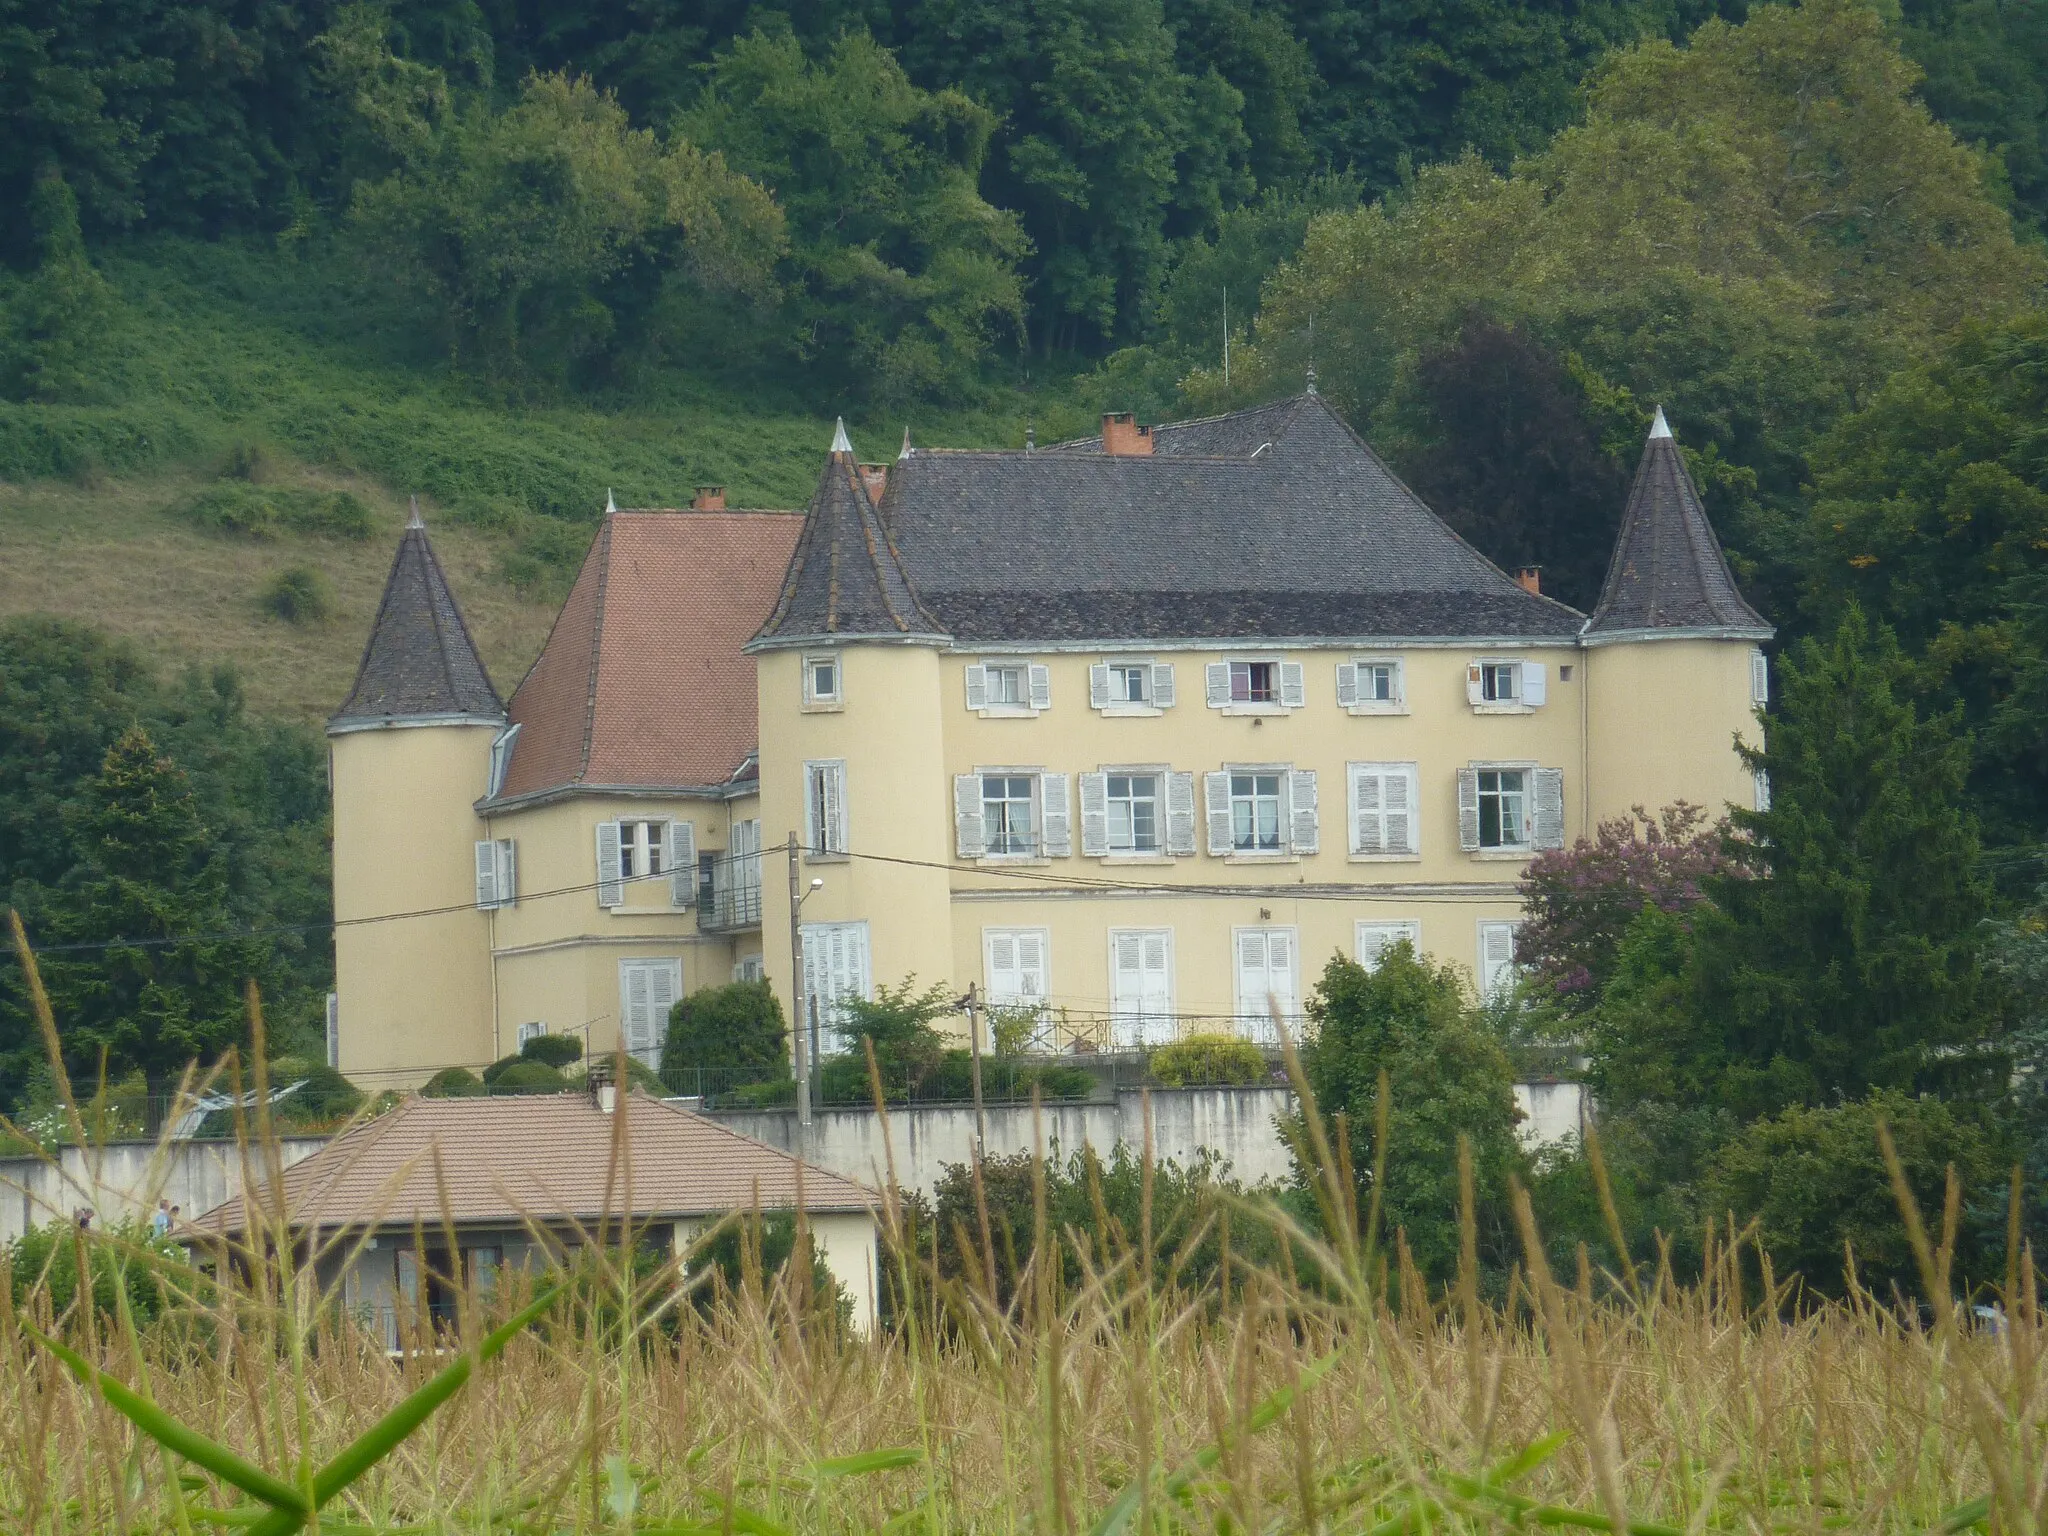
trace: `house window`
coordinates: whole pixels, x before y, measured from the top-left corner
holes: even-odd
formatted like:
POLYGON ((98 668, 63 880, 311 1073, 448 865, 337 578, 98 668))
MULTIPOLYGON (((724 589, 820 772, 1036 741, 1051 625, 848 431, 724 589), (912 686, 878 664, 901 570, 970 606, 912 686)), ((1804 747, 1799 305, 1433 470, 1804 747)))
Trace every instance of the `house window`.
POLYGON ((1090 706, 1109 714, 1153 715, 1173 705, 1175 696, 1173 664, 1136 660, 1118 660, 1090 666, 1090 706))
POLYGON ((619 961, 621 1035, 626 1051, 648 1068, 658 1070, 672 1008, 681 995, 681 960, 665 958, 619 961))
POLYGON ((1228 713, 1268 714, 1302 707, 1305 700, 1303 664, 1266 659, 1216 661, 1206 667, 1206 692, 1208 705, 1228 713))
POLYGON ((1157 854, 1160 848, 1159 777, 1154 774, 1110 774, 1106 775, 1107 848, 1111 854, 1157 854))
POLYGON ((1028 684, 1025 666, 1020 665, 987 666, 988 703, 991 708, 1024 708, 1029 706, 1028 684))
POLYGON ((805 765, 806 801, 806 845, 811 858, 845 856, 849 847, 845 785, 845 764, 843 760, 809 761, 805 765))
POLYGON ((1232 703, 1277 703, 1279 698, 1278 687, 1278 664, 1270 661, 1230 662, 1230 699, 1232 703))
POLYGON ((495 737, 491 749, 490 772, 488 798, 495 798, 502 793, 504 783, 508 773, 521 725, 516 723, 509 726, 495 737))
POLYGON ((547 1027, 544 1021, 530 1021, 518 1025, 515 1034, 515 1045, 518 1050, 523 1051, 527 1043, 531 1040, 547 1034, 547 1027))
POLYGON ((1234 929, 1233 941, 1236 963, 1237 1014, 1241 1034, 1260 1043, 1278 1044, 1275 1015, 1292 1027, 1299 1013, 1296 973, 1296 933, 1292 927, 1255 927, 1234 929))
POLYGON ((832 706, 842 702, 841 688, 842 680, 840 663, 836 654, 807 656, 804 661, 804 703, 815 706, 832 706))
POLYGON ((983 826, 986 852, 991 855, 1030 855, 1037 852, 1038 846, 1035 833, 1034 798, 1035 776, 1018 774, 984 774, 981 779, 983 826))
POLYGON ((1035 1047, 1050 1048, 1050 1038, 1042 1038, 1048 1021, 1046 1006, 1049 993, 1049 931, 1041 928, 985 928, 986 999, 990 1008, 1034 1015, 1038 1023, 1031 1042, 1035 1047))
POLYGON ((1396 945, 1405 942, 1420 956, 1420 923, 1415 920, 1363 922, 1356 923, 1356 954, 1359 965, 1369 972, 1377 969, 1386 953, 1396 945))
POLYGON ((1479 847, 1486 849, 1515 849, 1527 846, 1530 840, 1527 810, 1527 771, 1518 769, 1482 770, 1477 772, 1479 830, 1478 835, 1479 847))
POLYGON ((1119 1049, 1136 1049, 1170 1042, 1175 1034, 1172 982, 1172 929, 1112 929, 1109 935, 1111 954, 1112 1041, 1119 1049))
POLYGON ((1356 714, 1405 712, 1403 668, 1399 657, 1370 657, 1339 663, 1337 670, 1338 701, 1341 706, 1356 714))
POLYGON ((1479 982, 1482 999, 1489 1002, 1501 1001, 1512 988, 1516 977, 1515 944, 1519 923, 1514 921, 1484 921, 1479 924, 1479 982))
POLYGON ((620 837, 620 869, 622 877, 629 880, 657 876, 664 868, 667 823, 659 821, 623 821, 619 823, 620 837))
POLYGON ((1399 665, 1396 661, 1358 663, 1357 673, 1358 697, 1362 703, 1389 703, 1399 700, 1399 665))
POLYGON ((1468 700, 1475 709, 1499 713, 1521 713, 1542 706, 1547 698, 1547 669, 1543 663, 1482 658, 1468 664, 1467 681, 1468 700))
POLYGON ((1516 663, 1486 663, 1481 665, 1481 699, 1490 703, 1513 703, 1519 698, 1520 666, 1516 663))
POLYGON ((1351 792, 1351 853, 1357 857, 1412 856, 1419 852, 1416 764, 1409 763, 1356 763, 1349 765, 1351 792))
POLYGON ((1111 703, 1143 705, 1151 701, 1150 675, 1151 669, 1148 665, 1132 664, 1111 664, 1108 668, 1109 699, 1111 703))
POLYGON ((1050 707, 1050 668, 1043 664, 1004 661, 969 664, 965 670, 968 709, 979 713, 1003 715, 1036 714, 1050 707))
POLYGON ((762 955, 749 955, 741 958, 732 968, 732 977, 735 982, 748 983, 761 981, 764 977, 764 965, 762 955))
POLYGON ((516 906, 517 900, 516 845, 511 839, 479 840, 475 845, 475 875, 476 905, 479 910, 489 911, 516 906))
POLYGON ((801 932, 804 957, 804 1019, 821 1056, 845 1051, 846 999, 869 999, 871 988, 868 924, 863 922, 803 924, 801 932))
POLYGON ((1229 779, 1232 850, 1239 852, 1277 852, 1282 850, 1282 775, 1278 773, 1247 772, 1230 774, 1229 779))

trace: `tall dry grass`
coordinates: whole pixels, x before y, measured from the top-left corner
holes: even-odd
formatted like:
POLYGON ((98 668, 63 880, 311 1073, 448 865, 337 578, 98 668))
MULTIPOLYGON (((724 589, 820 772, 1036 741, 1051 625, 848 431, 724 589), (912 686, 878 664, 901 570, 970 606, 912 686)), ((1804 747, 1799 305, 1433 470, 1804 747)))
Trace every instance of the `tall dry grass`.
MULTIPOLYGON (((1036 1259, 1005 1305, 974 1276, 949 1282, 909 1240, 894 1201, 881 1204, 894 1295, 911 1299, 872 1336, 855 1336, 813 1295, 803 1262, 766 1277, 751 1246, 737 1286, 687 1295, 679 1264, 635 1262, 630 1228, 593 1231, 571 1274, 517 1278, 493 1301, 467 1296, 449 1334, 413 1319, 410 1350, 394 1359, 320 1291, 304 1251, 263 1239, 214 1255, 230 1285, 184 1276, 162 1317, 52 1315, 45 1293, 0 1314, 0 1528, 27 1533, 169 1530, 672 1531, 1483 1531, 1549 1528, 1667 1532, 2034 1532, 2043 1526, 2043 1331, 2030 1256, 2007 1277, 2003 1331, 1972 1330, 1957 1313, 1900 1314, 1853 1287, 1847 1303, 1800 1306, 1741 1232, 1717 1243, 1700 1284, 1678 1285, 1656 1255, 1638 1255, 1624 1273, 1550 1274, 1523 1202, 1528 1258, 1502 1307, 1482 1301, 1470 1253, 1458 1286, 1431 1296, 1398 1241, 1385 1250, 1310 1102, 1306 1123, 1324 1220, 1310 1232, 1276 1209, 1239 1202, 1213 1214, 1286 1229, 1279 1271, 1232 1261, 1201 1290, 1155 1274, 1150 1220, 1131 1233, 1050 1229, 1041 1177, 1036 1252, 1071 1251, 1081 1282, 1036 1259), (337 1452, 452 1372, 462 1377, 338 1487, 337 1452), (311 1512, 265 1509, 266 1475, 311 1512), (534 1323, 488 1334, 539 1294, 534 1323), (240 1461, 169 1435, 153 1412, 240 1461)), ((1930 1294, 1942 1294, 1955 1200, 1926 1233, 1909 1207, 1930 1294)), ((243 1146, 253 1166, 268 1156, 260 1120, 243 1146)))

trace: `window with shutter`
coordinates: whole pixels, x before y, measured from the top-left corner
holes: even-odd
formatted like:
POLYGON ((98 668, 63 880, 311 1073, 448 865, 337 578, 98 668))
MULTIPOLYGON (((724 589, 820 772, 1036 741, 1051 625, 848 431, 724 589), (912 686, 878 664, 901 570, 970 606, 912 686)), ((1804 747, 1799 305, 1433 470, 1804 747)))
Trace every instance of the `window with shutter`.
POLYGON ((1769 695, 1769 671, 1767 657, 1761 649, 1753 649, 1750 656, 1751 676, 1751 701, 1756 708, 1767 707, 1769 695))
POLYGON ((1303 665, 1274 658, 1233 660, 1210 665, 1208 673, 1208 703, 1228 714, 1251 715, 1275 715, 1305 705, 1305 686, 1303 665))
POLYGON ((1561 849, 1565 844, 1565 813, 1562 769, 1536 768, 1532 775, 1534 783, 1533 846, 1540 850, 1561 849))
POLYGON ((1338 671, 1339 704, 1353 715, 1406 713, 1402 663, 1399 657, 1369 656, 1340 664, 1338 671))
POLYGON ((1072 855, 1072 829, 1069 776, 1062 773, 1047 773, 1040 776, 1040 792, 1042 819, 1041 846, 1044 857, 1067 857, 1072 855))
POLYGON ((868 999, 871 995, 868 924, 864 922, 804 924, 802 928, 805 982, 805 1018, 815 1026, 821 1056, 841 1053, 846 1047, 844 1002, 848 998, 868 999))
POLYGON ((1547 698, 1547 670, 1542 662, 1524 662, 1521 667, 1521 702, 1530 708, 1543 707, 1547 698))
POLYGON ((673 908, 682 909, 691 906, 695 900, 698 871, 694 823, 679 820, 668 823, 667 857, 670 880, 670 901, 673 908))
MULTIPOLYGON (((1479 851, 1522 852, 1535 846, 1535 770, 1527 766, 1477 765, 1474 771, 1474 837, 1468 846, 1479 851)), ((1562 828, 1561 785, 1557 803, 1559 836, 1562 828)), ((1461 777, 1461 834, 1464 820, 1464 784, 1461 777)))
POLYGON ((1172 663, 1154 663, 1151 668, 1152 704, 1162 710, 1173 707, 1175 703, 1175 669, 1172 663))
POLYGON ((681 961, 677 959, 637 959, 619 961, 621 1009, 621 1035, 627 1052, 651 1069, 659 1069, 661 1049, 665 1041, 670 1011, 681 994, 681 961))
POLYGON ((1229 707, 1231 700, 1231 665, 1226 662, 1207 663, 1205 670, 1206 700, 1208 707, 1221 709, 1229 707))
MULTIPOLYGON (((1314 797, 1313 781, 1297 787, 1292 773, 1280 766, 1239 766, 1228 769, 1223 776, 1228 801, 1229 821, 1228 853, 1241 857, 1285 855, 1294 851, 1294 834, 1299 830, 1314 836, 1313 820, 1297 829, 1290 809, 1296 787, 1304 789, 1312 801, 1314 797)), ((1213 838, 1213 785, 1212 781, 1212 842, 1213 838)))
POLYGON ((1237 980, 1237 1013, 1241 1035, 1261 1043, 1278 1044, 1278 1035, 1274 1020, 1275 1011, 1291 1030, 1297 1025, 1296 934, 1292 927, 1237 928, 1233 933, 1237 980))
POLYGON ((1525 713, 1545 702, 1546 674, 1542 664, 1506 659, 1482 658, 1468 664, 1467 685, 1468 700, 1477 713, 1525 713), (1532 685, 1536 691, 1533 698, 1528 695, 1532 685))
POLYGON ((1028 1011, 1034 1018, 1034 1044, 1040 1037, 1048 1018, 1046 1006, 1049 994, 1049 931, 1037 928, 984 928, 986 1002, 991 1008, 1020 1013, 1028 1011))
POLYGON ((1480 845, 1480 829, 1477 771, 1469 768, 1458 771, 1458 799, 1460 846, 1464 851, 1476 851, 1480 845))
POLYGON ((1113 1044, 1121 1049, 1137 1049, 1170 1042, 1175 1036, 1172 984, 1172 931, 1168 929, 1113 929, 1109 931, 1111 974, 1111 1032, 1113 1044))
POLYGON ((1090 668, 1091 703, 1094 708, 1109 716, 1152 716, 1158 714, 1163 706, 1159 697, 1159 679, 1162 671, 1168 674, 1165 704, 1171 704, 1170 667, 1161 667, 1144 658, 1124 658, 1111 660, 1090 668))
POLYGON ((1033 710, 1042 711, 1050 708, 1050 668, 1042 664, 1031 664, 1028 669, 1029 704, 1033 710))
POLYGON ((1319 852, 1319 804, 1317 776, 1314 770, 1291 770, 1288 776, 1289 789, 1290 840, 1293 853, 1299 856, 1310 856, 1319 852))
POLYGON ((1079 777, 1079 790, 1083 856, 1104 858, 1109 852, 1107 797, 1107 774, 1099 773, 1083 773, 1079 777))
POLYGON ((1353 856, 1364 858, 1407 858, 1419 853, 1417 805, 1417 766, 1413 763, 1354 763, 1347 766, 1350 783, 1350 848, 1353 856))
POLYGON ((1110 703, 1110 666, 1102 664, 1095 664, 1090 666, 1090 706, 1098 710, 1106 709, 1110 703))
POLYGON ((1297 709, 1305 706, 1305 676, 1303 664, 1283 661, 1279 668, 1280 696, 1279 701, 1284 708, 1297 709))
POLYGON ((625 903, 621 863, 621 839, 619 822, 608 821, 598 824, 596 831, 597 899, 601 908, 616 909, 625 903))
POLYGON ((987 672, 985 666, 978 664, 968 664, 965 669, 965 683, 967 707, 970 711, 980 712, 988 708, 987 672))
POLYGON ((1174 771, 1166 775, 1167 800, 1166 817, 1166 851, 1170 856, 1183 857, 1192 855, 1196 852, 1194 773, 1174 771))
POLYGON ((982 809, 982 777, 979 773, 955 775, 956 846, 961 859, 978 859, 987 852, 982 809))
POLYGON ((844 760, 822 760, 805 763, 806 799, 806 847, 811 858, 844 856, 849 849, 844 760))
POLYGON ((1416 920, 1392 920, 1356 923, 1356 955, 1358 963, 1368 972, 1376 970, 1386 952, 1404 941, 1420 957, 1420 923, 1416 920))
POLYGON ((1482 999, 1497 1002, 1512 986, 1515 979, 1515 939, 1519 923, 1514 921, 1482 921, 1479 925, 1479 982, 1482 999))
POLYGON ((1231 775, 1226 772, 1212 772, 1205 775, 1205 787, 1208 853, 1216 857, 1226 857, 1232 852, 1232 814, 1231 775))
POLYGON ((1162 847, 1162 821, 1160 799, 1161 774, 1153 771, 1117 770, 1105 774, 1105 837, 1108 854, 1132 858, 1159 855, 1162 847))
POLYGON ((475 842, 475 899, 478 910, 491 911, 498 907, 498 844, 490 839, 475 842))

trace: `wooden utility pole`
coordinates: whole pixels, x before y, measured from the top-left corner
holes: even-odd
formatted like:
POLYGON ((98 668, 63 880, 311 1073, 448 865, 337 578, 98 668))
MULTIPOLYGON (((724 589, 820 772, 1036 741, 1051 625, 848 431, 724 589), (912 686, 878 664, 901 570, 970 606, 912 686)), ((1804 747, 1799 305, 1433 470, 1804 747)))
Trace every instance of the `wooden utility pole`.
POLYGON ((794 1039, 794 1064, 798 1125, 806 1129, 812 1124, 812 1112, 808 1031, 806 1027, 808 1011, 805 983, 805 965, 800 917, 803 894, 800 887, 799 840, 793 830, 787 838, 787 853, 791 955, 791 990, 794 1012, 791 1022, 794 1039))
POLYGON ((981 1159, 985 1151, 985 1121, 982 1074, 982 1046, 980 1020, 981 1009, 975 984, 971 982, 962 1004, 967 1016, 970 1039, 972 1086, 976 1133, 976 1159, 981 1159))

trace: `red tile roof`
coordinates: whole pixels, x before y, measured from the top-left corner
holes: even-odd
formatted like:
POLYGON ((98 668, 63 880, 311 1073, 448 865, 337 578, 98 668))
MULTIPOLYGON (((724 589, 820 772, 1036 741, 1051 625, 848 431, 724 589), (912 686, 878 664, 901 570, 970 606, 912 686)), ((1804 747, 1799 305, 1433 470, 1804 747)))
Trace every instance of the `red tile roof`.
MULTIPOLYGON (((461 1099, 409 1098, 387 1114, 353 1129, 283 1174, 289 1219, 294 1226, 435 1225, 442 1220, 442 1187, 453 1221, 468 1224, 592 1220, 626 1211, 643 1218, 713 1215, 752 1207, 793 1207, 801 1165, 806 1210, 867 1211, 877 1202, 864 1187, 706 1119, 636 1092, 625 1099, 626 1165, 613 1174, 614 1119, 584 1093, 545 1096, 461 1099)), ((231 1233, 241 1230, 245 1218, 239 1197, 198 1218, 200 1226, 231 1233)))
POLYGON ((669 788, 721 786, 739 770, 757 743, 755 667, 741 649, 773 608, 804 520, 797 513, 693 510, 608 512, 539 658, 512 698, 508 717, 521 727, 499 800, 575 786, 669 788))

